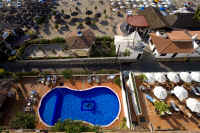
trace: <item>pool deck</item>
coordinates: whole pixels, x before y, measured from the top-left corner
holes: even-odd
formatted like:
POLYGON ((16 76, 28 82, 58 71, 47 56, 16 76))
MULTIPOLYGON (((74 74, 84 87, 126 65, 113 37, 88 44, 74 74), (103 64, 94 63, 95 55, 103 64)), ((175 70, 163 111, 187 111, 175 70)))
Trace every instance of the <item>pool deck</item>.
MULTIPOLYGON (((119 98, 121 106, 121 111, 119 115, 119 119, 116 119, 114 123, 107 127, 104 128, 107 129, 119 129, 120 125, 121 122, 124 117, 124 112, 122 104, 122 99, 121 88, 112 81, 103 81, 100 83, 93 83, 89 84, 87 81, 87 77, 76 77, 76 79, 70 80, 66 80, 62 78, 58 81, 57 85, 59 85, 59 83, 64 83, 64 87, 68 87, 72 89, 80 90, 84 90, 95 86, 106 86, 110 88, 115 92, 116 92, 119 98)), ((40 98, 50 90, 51 90, 52 86, 51 87, 40 83, 38 83, 36 78, 26 78, 19 82, 18 84, 17 82, 17 86, 21 88, 23 91, 23 95, 25 95, 25 97, 28 97, 29 92, 32 90, 36 90, 39 94, 39 96, 40 98)), ((39 118, 37 114, 37 118, 38 122, 36 128, 39 129, 48 129, 39 119, 39 118)), ((38 114, 37 111, 39 104, 38 104, 34 106, 34 111, 38 114)), ((100 77, 103 79, 104 79, 104 77, 100 77)))

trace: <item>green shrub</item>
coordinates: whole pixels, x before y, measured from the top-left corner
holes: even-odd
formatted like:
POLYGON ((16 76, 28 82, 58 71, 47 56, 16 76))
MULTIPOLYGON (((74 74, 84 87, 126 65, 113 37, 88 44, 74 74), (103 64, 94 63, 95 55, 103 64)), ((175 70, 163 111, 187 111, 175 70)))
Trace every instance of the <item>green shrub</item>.
POLYGON ((130 56, 131 53, 129 49, 125 49, 124 54, 123 52, 123 56, 130 56))
POLYGON ((58 29, 59 27, 59 25, 57 24, 55 24, 55 28, 58 29))
POLYGON ((120 72, 117 70, 108 70, 102 69, 95 72, 98 74, 115 74, 120 72))
POLYGON ((114 43, 114 39, 108 36, 104 36, 102 37, 97 37, 95 41, 95 44, 93 45, 92 46, 89 53, 90 55, 90 57, 115 57, 116 55, 116 51, 114 43))
POLYGON ((64 14, 64 10, 62 8, 61 13, 64 14))
POLYGON ((193 17, 193 19, 198 20, 196 21, 200 21, 200 6, 197 7, 199 8, 197 8, 193 17))
POLYGON ((121 82, 120 77, 118 77, 114 79, 114 83, 117 84, 120 88, 121 86, 121 82))
POLYGON ((127 129, 128 128, 126 124, 126 120, 127 121, 125 117, 123 117, 122 121, 120 123, 120 129, 127 129))
POLYGON ((54 16, 56 15, 57 11, 53 10, 52 13, 54 16))
POLYGON ((154 104, 155 108, 159 113, 161 115, 165 114, 165 112, 169 111, 169 107, 165 102, 161 101, 156 101, 154 104))
POLYGON ((65 43, 66 41, 64 38, 60 37, 56 37, 52 39, 51 38, 50 43, 65 43))
POLYGON ((71 79, 72 77, 72 71, 70 70, 65 70, 62 72, 62 76, 63 75, 65 79, 71 79))
POLYGON ((45 21, 46 17, 44 16, 39 16, 41 17, 37 17, 35 20, 38 25, 43 24, 45 21))
POLYGON ((35 129, 35 122, 36 124, 35 116, 32 114, 25 113, 21 112, 19 112, 16 114, 16 118, 13 120, 12 120, 10 124, 11 128, 17 129, 21 128, 26 129, 35 129))
POLYGON ((8 59, 8 61, 13 61, 17 59, 17 56, 9 56, 8 59))
POLYGON ((27 76, 36 76, 40 73, 39 72, 33 71, 29 72, 16 72, 16 75, 20 77, 27 76))
POLYGON ((147 80, 147 76, 146 78, 145 74, 138 75, 138 77, 143 81, 147 80))
POLYGON ((1 68, 0 69, 0 75, 4 75, 6 73, 5 69, 1 68))
POLYGON ((67 133, 74 133, 89 132, 94 132, 98 133, 100 132, 100 128, 95 126, 85 126, 87 125, 80 121, 74 121, 70 119, 67 119, 63 122, 60 121, 60 120, 55 124, 56 125, 52 127, 52 131, 57 132, 63 132, 65 131, 67 133))
POLYGON ((33 39, 35 40, 31 40, 26 43, 30 44, 49 44, 50 41, 47 39, 33 39))

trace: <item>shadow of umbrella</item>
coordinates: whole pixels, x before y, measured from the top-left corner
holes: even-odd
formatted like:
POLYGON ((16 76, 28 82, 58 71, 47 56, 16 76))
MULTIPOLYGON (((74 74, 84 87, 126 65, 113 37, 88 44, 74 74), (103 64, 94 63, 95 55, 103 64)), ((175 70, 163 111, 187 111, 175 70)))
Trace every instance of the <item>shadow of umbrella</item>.
POLYGON ((84 19, 86 24, 89 25, 91 25, 92 18, 88 17, 87 17, 84 19))
POLYGON ((77 16, 78 14, 78 12, 73 12, 72 11, 71 16, 77 16))
POLYGON ((90 15, 94 13, 90 10, 87 10, 86 13, 86 15, 90 15))
POLYGON ((101 17, 101 13, 96 13, 95 16, 95 18, 100 18, 101 17))
POLYGON ((102 25, 107 26, 109 24, 108 21, 104 20, 103 20, 99 23, 102 25))
POLYGON ((64 18, 66 19, 70 19, 71 16, 69 15, 65 15, 64 18))

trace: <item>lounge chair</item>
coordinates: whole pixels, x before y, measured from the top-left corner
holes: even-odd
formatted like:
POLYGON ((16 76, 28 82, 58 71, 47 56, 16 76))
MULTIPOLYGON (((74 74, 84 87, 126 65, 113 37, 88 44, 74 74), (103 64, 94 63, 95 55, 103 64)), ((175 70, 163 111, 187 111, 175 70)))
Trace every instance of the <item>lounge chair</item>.
POLYGON ((144 86, 142 85, 138 87, 140 88, 139 89, 142 91, 144 91, 148 89, 144 86))
POLYGON ((145 97, 152 103, 153 103, 157 100, 153 98, 149 95, 147 94, 146 94, 145 93, 145 97))
POLYGON ((180 110, 176 105, 174 102, 175 101, 170 101, 170 104, 174 111, 179 112, 180 110))
POLYGON ((100 83, 100 78, 97 74, 96 79, 96 83, 100 83))
POLYGON ((200 87, 198 86, 197 88, 196 86, 196 90, 200 93, 200 87))
POLYGON ((195 113, 196 117, 200 118, 200 113, 195 113))
POLYGON ((92 80, 91 76, 88 76, 88 82, 89 84, 93 81, 92 80))
POLYGON ((200 96, 200 93, 198 92, 197 91, 192 85, 191 88, 193 90, 191 90, 194 95, 199 96, 200 96))

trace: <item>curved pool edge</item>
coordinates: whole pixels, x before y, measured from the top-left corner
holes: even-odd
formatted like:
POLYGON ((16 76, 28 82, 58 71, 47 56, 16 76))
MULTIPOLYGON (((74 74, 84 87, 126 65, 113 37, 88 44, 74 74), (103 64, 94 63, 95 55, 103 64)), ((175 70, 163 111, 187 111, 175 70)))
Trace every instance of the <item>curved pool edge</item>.
POLYGON ((116 95, 119 102, 119 111, 116 117, 112 122, 108 124, 103 126, 97 125, 92 124, 92 123, 81 120, 73 120, 76 121, 80 121, 87 124, 94 126, 107 127, 111 126, 115 121, 119 119, 119 116, 121 112, 121 102, 119 98, 118 93, 117 93, 111 88, 107 86, 93 86, 93 87, 82 90, 73 89, 67 86, 58 86, 54 87, 55 88, 49 90, 41 97, 37 110, 37 114, 39 118, 39 121, 43 122, 41 123, 43 124, 47 127, 54 127, 52 126, 51 126, 45 123, 40 116, 39 109, 41 105, 41 103, 44 97, 51 91, 58 88, 64 88, 75 91, 83 91, 90 90, 94 88, 100 87, 104 87, 109 89, 116 95))

